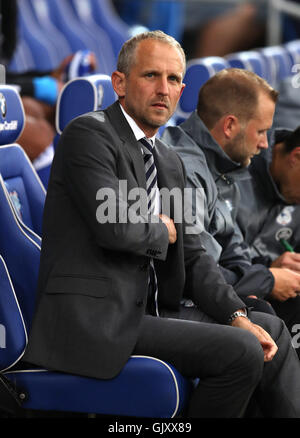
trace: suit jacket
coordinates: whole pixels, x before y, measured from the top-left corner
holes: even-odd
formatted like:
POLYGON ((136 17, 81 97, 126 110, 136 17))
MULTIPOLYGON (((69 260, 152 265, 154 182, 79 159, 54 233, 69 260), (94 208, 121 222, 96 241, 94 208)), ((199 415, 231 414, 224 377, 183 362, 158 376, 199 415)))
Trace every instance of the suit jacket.
MULTIPOLYGON (((234 311, 244 306, 231 287, 226 284, 215 263, 201 246, 198 235, 184 234, 184 223, 177 223, 177 242, 169 246, 167 228, 161 221, 157 223, 124 221, 127 203, 120 191, 120 181, 126 182, 128 192, 139 187, 146 189, 144 165, 140 147, 117 102, 104 111, 89 113, 73 120, 63 132, 53 162, 45 206, 37 307, 24 360, 51 369, 99 378, 112 378, 119 372, 133 351, 138 335, 140 322, 145 313, 150 258, 154 259, 159 291, 158 298, 159 308, 178 310, 183 296, 190 298, 204 311, 221 323, 225 323, 234 311), (106 189, 108 194, 115 195, 116 220, 100 224, 96 212, 105 205, 100 189, 106 189)), ((157 139, 155 153, 159 187, 185 189, 185 175, 182 163, 177 154, 157 139)), ((173 201, 169 215, 173 217, 178 206, 173 201)))

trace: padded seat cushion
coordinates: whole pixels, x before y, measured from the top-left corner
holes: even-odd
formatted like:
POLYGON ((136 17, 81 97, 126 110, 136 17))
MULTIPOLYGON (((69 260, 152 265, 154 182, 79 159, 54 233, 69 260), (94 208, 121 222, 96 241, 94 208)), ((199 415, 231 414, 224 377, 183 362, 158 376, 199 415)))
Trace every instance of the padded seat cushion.
POLYGON ((9 379, 26 393, 29 394, 23 405, 25 409, 98 413, 105 415, 121 415, 142 417, 171 418, 178 414, 186 403, 192 384, 170 365, 160 360, 144 356, 132 356, 116 378, 108 380, 98 380, 91 378, 71 375, 44 370, 26 370, 10 371, 5 374, 9 379))

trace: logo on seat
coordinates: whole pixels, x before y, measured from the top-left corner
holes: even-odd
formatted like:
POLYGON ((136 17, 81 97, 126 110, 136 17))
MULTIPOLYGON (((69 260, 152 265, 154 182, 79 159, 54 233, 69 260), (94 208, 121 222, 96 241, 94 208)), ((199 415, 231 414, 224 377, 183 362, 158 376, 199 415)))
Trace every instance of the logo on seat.
POLYGON ((7 110, 6 100, 3 94, 1 92, 0 95, 0 109, 2 117, 3 118, 5 118, 7 110))
POLYGON ((0 122, 0 132, 5 131, 16 131, 18 128, 18 120, 14 120, 8 121, 2 119, 5 119, 7 114, 7 102, 5 97, 3 93, 0 93, 0 111, 2 122, 0 122))

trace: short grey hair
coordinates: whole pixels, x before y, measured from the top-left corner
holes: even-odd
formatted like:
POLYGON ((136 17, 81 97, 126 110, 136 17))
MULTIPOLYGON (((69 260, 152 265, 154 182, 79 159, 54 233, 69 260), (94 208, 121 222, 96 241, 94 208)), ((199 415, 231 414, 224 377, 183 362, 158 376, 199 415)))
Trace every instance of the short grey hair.
POLYGON ((123 73, 127 76, 129 75, 131 68, 134 63, 135 59, 135 55, 136 49, 139 43, 144 40, 151 39, 156 40, 169 45, 173 47, 178 49, 182 57, 183 67, 183 73, 185 73, 186 65, 186 59, 184 51, 180 44, 176 39, 160 30, 156 30, 154 31, 149 31, 138 34, 133 37, 125 42, 122 47, 119 54, 118 59, 117 66, 117 70, 123 73))

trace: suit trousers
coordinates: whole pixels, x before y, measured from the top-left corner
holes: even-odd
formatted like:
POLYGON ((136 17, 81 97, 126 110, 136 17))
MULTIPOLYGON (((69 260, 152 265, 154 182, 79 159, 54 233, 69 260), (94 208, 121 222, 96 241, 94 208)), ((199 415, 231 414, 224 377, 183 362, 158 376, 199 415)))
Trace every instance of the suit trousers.
POLYGON ((133 353, 148 355, 166 361, 174 366, 185 376, 192 379, 199 378, 198 383, 193 391, 185 416, 192 418, 238 418, 245 417, 248 405, 256 405, 264 417, 283 418, 300 418, 300 363, 291 343, 291 337, 283 321, 275 316, 258 312, 251 312, 251 320, 268 331, 278 346, 278 351, 271 362, 264 363, 262 347, 256 337, 246 330, 217 323, 197 308, 182 307, 179 312, 162 312, 160 317, 145 315, 142 321, 139 338, 133 353))

